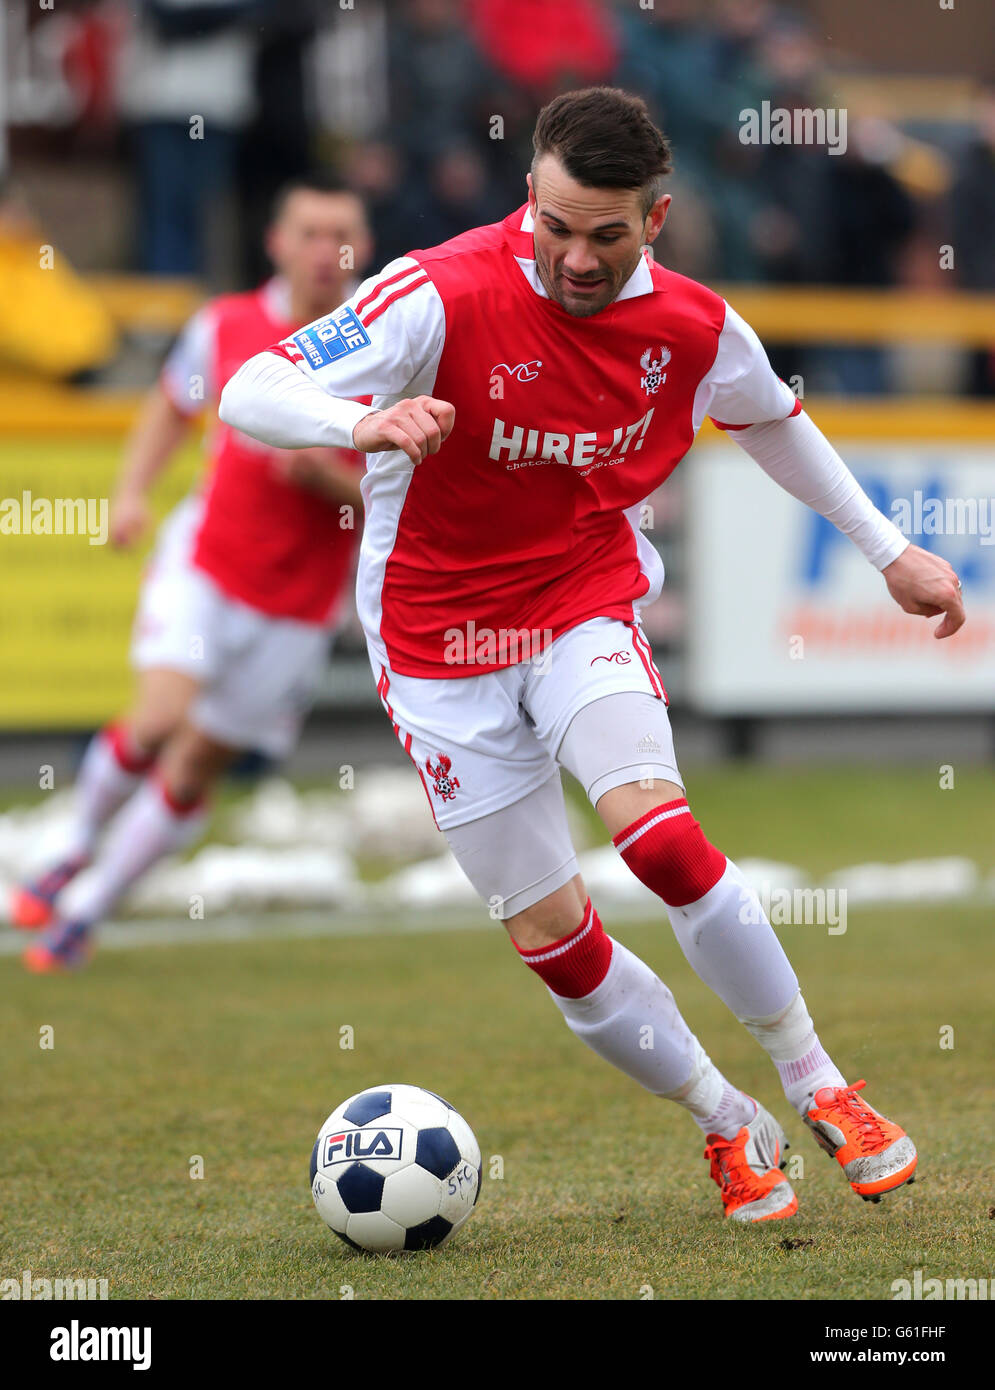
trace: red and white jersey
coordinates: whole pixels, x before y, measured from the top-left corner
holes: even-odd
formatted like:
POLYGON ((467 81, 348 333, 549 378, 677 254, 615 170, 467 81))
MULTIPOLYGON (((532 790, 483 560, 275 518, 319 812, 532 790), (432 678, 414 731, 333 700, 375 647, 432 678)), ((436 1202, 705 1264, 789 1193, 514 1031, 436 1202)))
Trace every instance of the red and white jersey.
POLYGON ((787 418, 801 408, 788 387, 777 378, 756 335, 718 294, 655 263, 647 252, 613 303, 589 318, 572 317, 545 293, 535 269, 531 217, 527 205, 505 219, 391 263, 332 314, 274 348, 339 399, 370 394, 376 409, 424 392, 455 405, 455 427, 440 451, 416 466, 399 450, 370 455, 363 487, 367 515, 358 576, 357 609, 371 642, 396 673, 427 677, 467 677, 514 662, 515 641, 480 642, 480 633, 538 632, 549 640, 596 615, 632 621, 637 608, 657 598, 664 576, 658 553, 638 529, 639 505, 678 466, 707 414, 725 428, 787 418), (469 660, 461 663, 467 632, 475 634, 469 660))
MULTIPOLYGON (((282 451, 264 444, 216 420, 207 443, 208 468, 204 484, 205 504, 191 555, 194 565, 208 573, 223 592, 269 615, 325 626, 334 620, 347 590, 357 531, 342 527, 339 504, 287 480, 278 469, 282 451)), ((244 361, 293 329, 287 284, 275 277, 255 291, 218 297, 200 309, 188 323, 164 365, 160 382, 178 410, 192 417, 217 400, 224 385, 244 361)), ((342 451, 343 458, 361 471, 366 461, 353 451, 342 451)))

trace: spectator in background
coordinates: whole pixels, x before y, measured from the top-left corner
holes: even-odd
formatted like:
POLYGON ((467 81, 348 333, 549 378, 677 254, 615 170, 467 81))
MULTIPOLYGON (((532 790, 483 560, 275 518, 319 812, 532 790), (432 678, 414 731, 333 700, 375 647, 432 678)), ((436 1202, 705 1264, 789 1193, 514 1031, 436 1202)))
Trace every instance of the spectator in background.
POLYGON ((363 199, 378 256, 385 265, 418 245, 417 220, 419 212, 410 181, 406 179, 404 165, 396 145, 386 140, 360 142, 345 156, 344 173, 348 183, 363 199))
POLYGON ((489 183, 486 166, 477 149, 468 144, 453 143, 436 155, 423 188, 421 204, 415 222, 416 241, 407 248, 433 246, 460 234, 470 227, 489 224, 506 216, 506 204, 502 203, 489 183))
MULTIPOLYGON (((898 147, 881 136, 890 128, 878 123, 849 121, 845 152, 830 154, 826 144, 798 143, 749 147, 750 155, 760 152, 759 161, 748 177, 760 200, 748 220, 749 250, 764 277, 778 282, 877 287, 896 283, 899 254, 915 226, 915 206, 888 165, 898 147)), ((771 23, 758 48, 759 64, 752 77, 756 95, 750 105, 756 107, 761 96, 775 109, 829 109, 836 106, 822 79, 822 51, 810 26, 795 16, 780 15, 771 23)), ((815 350, 783 342, 772 349, 771 360, 785 380, 800 374, 808 388, 852 394, 879 394, 887 391, 886 356, 880 349, 851 345, 815 350)), ((728 256, 728 238, 721 239, 723 253, 728 256)))
POLYGON ((719 49, 714 32, 698 18, 698 0, 655 0, 652 10, 628 9, 621 16, 621 51, 616 80, 619 85, 641 93, 670 139, 681 176, 692 185, 709 180, 712 170, 712 150, 729 116, 717 94, 719 78, 719 49))
POLYGON ((240 138, 237 165, 240 251, 242 282, 250 287, 260 283, 270 274, 270 264, 263 247, 275 196, 288 181, 306 175, 314 164, 312 144, 315 125, 308 55, 323 14, 322 0, 257 0, 254 16, 258 28, 252 63, 252 84, 255 96, 255 113, 240 138))
POLYGON ((82 382, 111 358, 117 345, 117 333, 106 308, 97 293, 76 274, 61 251, 46 259, 47 232, 36 221, 23 197, 10 185, 0 186, 0 314, 0 364, 43 378, 82 382))
POLYGON ((233 192, 239 136, 254 114, 253 73, 255 39, 250 24, 258 9, 258 0, 140 0, 121 57, 119 99, 122 118, 129 127, 137 181, 138 262, 142 271, 165 275, 202 275, 208 273, 208 219, 221 200, 233 192))
MULTIPOLYGON (((771 259, 792 244, 796 228, 772 205, 764 179, 770 171, 763 147, 742 142, 742 111, 760 109, 762 101, 771 99, 779 78, 764 57, 771 35, 777 32, 779 13, 768 0, 723 0, 714 17, 714 58, 716 127, 710 157, 708 193, 715 224, 716 263, 708 272, 731 280, 760 281, 772 275, 771 259)), ((803 65, 807 66, 808 56, 803 48, 803 65)))
POLYGON ((885 287, 897 283, 901 252, 916 224, 916 210, 895 169, 905 143, 900 131, 885 121, 864 118, 851 122, 846 153, 829 161, 829 198, 832 211, 826 280, 830 283, 849 286, 885 287))
MULTIPOLYGON (((850 123, 846 153, 828 160, 829 235, 824 283, 850 287, 884 288, 898 283, 902 254, 916 228, 917 208, 890 164, 899 157, 903 141, 899 132, 881 120, 855 120, 850 123)), ((885 394, 892 389, 888 375, 888 354, 881 348, 846 344, 814 353, 814 386, 847 394, 885 394)))
POLYGON ((538 107, 561 91, 601 83, 612 78, 617 65, 618 45, 612 12, 601 0, 469 0, 466 13, 470 31, 494 68, 508 83, 528 93, 538 107))
POLYGON ((770 95, 770 80, 758 57, 775 12, 768 0, 726 0, 706 22, 699 18, 694 0, 657 0, 652 10, 631 9, 622 20, 623 47, 618 80, 643 94, 674 145, 675 169, 672 185, 677 207, 663 232, 659 248, 671 267, 699 279, 755 280, 764 278, 763 259, 757 249, 757 235, 766 232, 760 221, 765 202, 761 182, 762 151, 739 141, 740 112, 770 95), (681 245, 672 245, 685 218, 689 229, 681 245))
MULTIPOLYGON (((742 147, 760 157, 751 177, 762 200, 750 229, 751 249, 759 262, 762 278, 782 282, 823 283, 828 277, 831 254, 833 209, 830 189, 832 166, 840 156, 830 155, 825 145, 796 143, 742 147)), ((757 51, 758 65, 753 74, 752 99, 745 104, 758 110, 762 100, 768 100, 772 109, 798 110, 832 106, 828 91, 824 90, 821 68, 821 51, 808 24, 795 17, 778 17, 763 36, 757 51)))
MULTIPOLYGON (((995 80, 984 85, 977 94, 974 117, 975 130, 960 156, 951 192, 951 217, 953 229, 954 269, 958 285, 965 290, 995 292, 995 240, 991 231, 995 225, 995 80)), ((972 395, 995 396, 995 348, 971 353, 968 388, 972 395)))
POLYGON ((715 55, 714 68, 717 77, 729 89, 739 85, 744 76, 756 68, 758 50, 764 37, 775 21, 777 12, 772 0, 720 0, 710 21, 714 32, 715 55))
POLYGON ((398 145, 414 181, 424 178, 439 151, 452 141, 471 143, 485 138, 483 112, 478 106, 484 84, 485 65, 466 31, 461 6, 453 0, 404 0, 391 15, 388 34, 389 139, 398 145))
POLYGON ((497 204, 516 206, 522 197, 521 170, 530 166, 533 154, 532 135, 537 110, 557 93, 575 87, 614 80, 619 48, 618 30, 612 7, 601 0, 467 0, 465 10, 467 29, 482 56, 484 86, 479 103, 484 117, 476 123, 489 184, 497 204), (492 132, 491 117, 499 117, 500 127, 492 132))

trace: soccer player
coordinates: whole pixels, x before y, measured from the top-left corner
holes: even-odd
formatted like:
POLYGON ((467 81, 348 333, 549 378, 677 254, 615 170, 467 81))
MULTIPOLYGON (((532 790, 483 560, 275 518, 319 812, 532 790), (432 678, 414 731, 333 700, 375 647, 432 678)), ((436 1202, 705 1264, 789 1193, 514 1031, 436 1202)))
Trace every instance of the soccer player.
POLYGON ((707 839, 689 806, 673 749, 665 689, 640 624, 640 611, 659 594, 663 567, 638 527, 639 504, 677 467, 707 414, 776 481, 851 537, 905 612, 943 616, 935 636, 948 637, 965 621, 958 582, 947 562, 916 548, 875 509, 835 451, 773 371, 754 332, 719 295, 656 264, 647 252, 668 214, 669 147, 640 100, 616 89, 596 88, 557 96, 538 116, 527 203, 505 219, 396 260, 363 284, 338 313, 248 361, 221 394, 221 418, 277 447, 352 446, 369 454, 357 597, 381 702, 417 771, 454 855, 580 1040, 643 1086, 687 1110, 701 1128, 726 1215, 742 1222, 790 1217, 798 1204, 781 1167, 785 1142, 780 1123, 718 1071, 681 1016, 671 991, 642 960, 606 934, 582 883, 567 828, 557 763, 578 777, 631 871, 660 897, 690 964, 770 1055, 789 1101, 840 1164, 854 1192, 873 1200, 912 1178, 918 1155, 906 1132, 872 1108, 822 1047, 788 959, 740 869, 707 839), (326 359, 317 347, 328 332, 341 350, 326 359), (371 393, 373 411, 348 399, 371 393))
MULTIPOLYGON (((175 509, 162 528, 141 589, 131 655, 137 674, 137 697, 130 714, 102 730, 89 745, 78 776, 69 840, 57 864, 13 896, 10 918, 22 928, 50 927, 23 955, 29 969, 39 972, 78 968, 90 955, 94 926, 154 862, 193 843, 204 828, 207 794, 239 750, 253 749, 281 759, 295 742, 348 588, 361 506, 359 456, 334 445, 296 453, 274 449, 223 425, 211 432, 204 483, 175 509)), ((111 536, 117 545, 132 545, 148 527, 148 491, 206 407, 213 407, 226 380, 249 355, 336 307, 357 283, 348 266, 367 263, 371 249, 363 206, 355 193, 321 176, 290 183, 277 199, 266 245, 277 274, 254 292, 223 296, 206 304, 185 327, 149 396, 128 445, 112 511, 111 536)))

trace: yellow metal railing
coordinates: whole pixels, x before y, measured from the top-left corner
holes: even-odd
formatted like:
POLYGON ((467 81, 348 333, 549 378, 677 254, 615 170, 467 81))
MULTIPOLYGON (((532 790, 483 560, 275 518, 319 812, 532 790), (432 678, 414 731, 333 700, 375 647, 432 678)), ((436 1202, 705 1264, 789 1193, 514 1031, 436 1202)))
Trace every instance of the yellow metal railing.
POLYGON ((947 343, 970 347, 995 347, 995 294, 915 292, 887 290, 860 290, 810 286, 774 287, 740 284, 715 286, 764 341, 802 343, 837 343, 884 344, 902 342, 947 343))

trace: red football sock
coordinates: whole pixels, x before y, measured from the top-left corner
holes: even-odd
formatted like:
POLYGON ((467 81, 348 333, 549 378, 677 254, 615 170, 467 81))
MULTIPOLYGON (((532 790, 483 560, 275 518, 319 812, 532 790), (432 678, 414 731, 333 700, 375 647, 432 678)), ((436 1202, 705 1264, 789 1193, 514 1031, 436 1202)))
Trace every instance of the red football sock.
POLYGON ((103 734, 116 761, 122 770, 133 775, 143 774, 151 768, 155 761, 155 754, 139 752, 131 742, 126 725, 119 722, 106 725, 103 734))
POLYGON ((612 956, 612 942, 605 934, 597 913, 588 898, 581 924, 568 935, 553 943, 532 949, 516 948, 526 964, 538 974, 553 993, 566 998, 580 998, 592 992, 605 979, 612 956))
POLYGON ((725 870, 726 857, 706 840, 684 797, 652 809, 612 838, 613 843, 634 875, 670 906, 684 906, 700 899, 717 883, 725 870))

